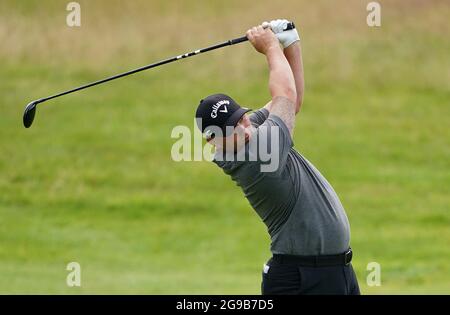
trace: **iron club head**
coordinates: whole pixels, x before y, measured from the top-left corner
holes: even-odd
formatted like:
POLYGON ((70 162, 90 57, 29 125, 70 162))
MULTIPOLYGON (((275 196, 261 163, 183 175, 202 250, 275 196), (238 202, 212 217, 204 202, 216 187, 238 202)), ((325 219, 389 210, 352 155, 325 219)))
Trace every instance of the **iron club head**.
POLYGON ((23 123, 25 127, 25 128, 29 128, 32 124, 35 116, 36 111, 36 107, 39 102, 40 101, 36 100, 31 102, 26 106, 23 116, 23 123))

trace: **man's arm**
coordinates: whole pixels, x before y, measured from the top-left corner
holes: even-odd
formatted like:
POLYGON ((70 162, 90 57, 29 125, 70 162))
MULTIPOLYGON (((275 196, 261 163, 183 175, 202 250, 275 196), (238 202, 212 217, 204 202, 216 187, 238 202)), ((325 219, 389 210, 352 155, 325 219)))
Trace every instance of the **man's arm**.
POLYGON ((300 110, 301 106, 303 102, 304 88, 304 77, 302 57, 301 48, 298 41, 284 49, 284 54, 291 68, 291 70, 294 76, 295 81, 296 91, 297 97, 295 105, 296 106, 295 113, 297 114, 300 110))
POLYGON ((290 66, 280 47, 277 39, 272 31, 268 29, 263 29, 261 25, 253 28, 247 32, 247 36, 257 51, 265 55, 269 66, 269 89, 272 97, 271 101, 265 106, 271 113, 276 115, 281 118, 288 128, 292 137, 295 121, 295 103, 297 99, 295 80, 290 66))
MULTIPOLYGON (((297 96, 295 104, 296 108, 295 111, 296 115, 300 110, 303 103, 304 89, 304 76, 302 56, 301 49, 299 42, 297 42, 284 49, 284 54, 291 68, 291 70, 294 76, 295 82, 296 92, 297 96)), ((272 99, 263 107, 269 110, 271 105, 272 99)))

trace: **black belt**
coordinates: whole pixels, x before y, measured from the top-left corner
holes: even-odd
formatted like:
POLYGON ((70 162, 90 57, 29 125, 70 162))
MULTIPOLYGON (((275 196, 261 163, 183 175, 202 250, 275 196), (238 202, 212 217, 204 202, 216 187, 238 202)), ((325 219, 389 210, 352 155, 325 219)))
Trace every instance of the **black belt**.
POLYGON ((288 255, 274 254, 269 263, 280 264, 286 264, 303 266, 308 267, 316 267, 337 266, 341 265, 344 266, 349 265, 352 259, 353 254, 351 248, 343 254, 331 255, 308 256, 288 255))

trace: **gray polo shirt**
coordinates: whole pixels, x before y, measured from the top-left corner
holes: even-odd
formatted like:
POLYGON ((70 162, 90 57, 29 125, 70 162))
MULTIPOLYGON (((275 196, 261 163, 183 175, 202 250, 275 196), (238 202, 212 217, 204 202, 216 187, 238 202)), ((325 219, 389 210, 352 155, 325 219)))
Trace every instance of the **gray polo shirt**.
POLYGON ((249 159, 249 146, 248 142, 242 149, 247 155, 246 161, 238 161, 232 158, 229 153, 225 154, 220 151, 216 151, 214 161, 242 189, 250 204, 266 225, 271 238, 271 250, 273 254, 310 255, 326 255, 344 253, 349 247, 350 235, 349 224, 345 211, 337 195, 329 183, 311 163, 293 148, 293 144, 289 131, 284 123, 278 116, 271 114, 265 108, 250 114, 250 119, 255 129, 252 139, 266 137, 270 146, 270 138, 272 134, 278 137, 278 153, 279 165, 275 172, 261 172, 262 159, 249 159), (278 127, 277 134, 270 132, 271 127, 278 127))

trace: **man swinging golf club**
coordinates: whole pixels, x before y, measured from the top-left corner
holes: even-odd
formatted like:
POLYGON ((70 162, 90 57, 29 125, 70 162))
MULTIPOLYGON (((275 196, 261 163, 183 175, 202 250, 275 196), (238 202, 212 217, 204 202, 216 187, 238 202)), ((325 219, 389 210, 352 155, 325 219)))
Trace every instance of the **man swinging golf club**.
POLYGON ((303 99, 304 83, 302 60, 297 29, 285 31, 288 20, 275 20, 248 30, 247 37, 256 50, 266 57, 269 70, 269 88, 272 99, 262 108, 249 115, 247 109, 241 107, 231 98, 223 94, 210 95, 201 101, 196 112, 197 123, 207 139, 216 149, 214 161, 242 190, 251 205, 266 225, 271 238, 271 251, 273 256, 264 266, 262 278, 262 294, 360 294, 356 277, 351 265, 352 253, 349 245, 350 239, 349 223, 344 209, 337 195, 329 183, 311 163, 293 148, 292 138, 296 115, 299 111, 303 99), (272 159, 277 159, 275 169, 264 169, 265 160, 252 148, 255 144, 265 146, 272 159))

